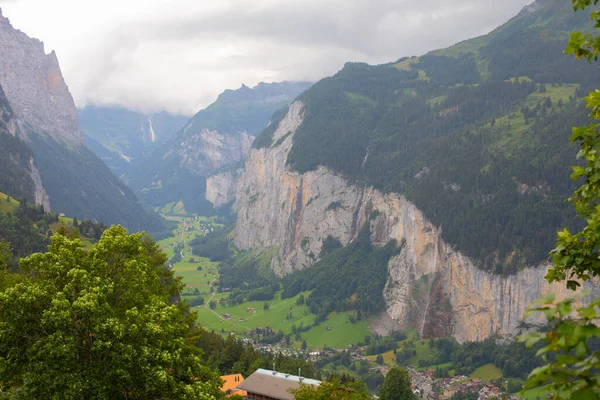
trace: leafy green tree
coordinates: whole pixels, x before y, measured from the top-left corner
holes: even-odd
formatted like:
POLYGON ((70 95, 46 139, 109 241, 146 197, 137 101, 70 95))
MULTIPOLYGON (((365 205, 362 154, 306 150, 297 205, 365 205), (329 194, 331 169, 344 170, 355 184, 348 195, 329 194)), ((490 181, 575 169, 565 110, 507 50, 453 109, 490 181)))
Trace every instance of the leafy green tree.
POLYGON ((382 365, 384 362, 383 356, 380 354, 378 354, 376 358, 376 363, 380 365, 382 365))
POLYGON ((413 394, 411 387, 411 381, 407 370, 397 367, 393 367, 387 374, 381 389, 380 396, 381 400, 412 400, 413 394))
POLYGON ((8 268, 8 264, 10 260, 12 257, 12 252, 10 246, 10 244, 4 240, 0 240, 0 271, 4 271, 8 268))
MULTIPOLYGON (((12 284, 14 284, 19 280, 19 276, 9 273, 9 268, 10 262, 13 256, 10 245, 10 243, 4 240, 0 239, 0 291, 12 284)), ((2 388, 0 384, 0 390, 2 388)))
POLYGON ((307 344, 306 340, 303 340, 302 344, 301 345, 301 350, 306 351, 307 349, 307 344))
POLYGON ((269 309, 269 303, 265 302, 263 306, 263 310, 268 311, 269 309))
POLYGON ((306 385, 302 385, 298 390, 292 390, 295 400, 329 400, 333 398, 343 400, 366 400, 371 398, 364 384, 360 381, 346 382, 343 385, 338 378, 334 378, 331 382, 323 382, 317 387, 306 385))
MULTIPOLYGON (((586 292, 581 292, 577 295, 557 303, 553 295, 547 296, 530 306, 529 313, 542 312, 550 323, 551 329, 546 333, 530 332, 518 338, 530 347, 538 343, 545 344, 538 352, 546 364, 533 370, 524 386, 524 390, 546 384, 546 390, 553 393, 555 399, 600 399, 600 352, 590 349, 590 339, 600 338, 600 330, 593 321, 599 317, 600 299, 593 299, 589 305, 577 309, 575 304, 586 292)), ((586 224, 580 231, 573 234, 567 228, 558 233, 556 247, 551 253, 553 264, 545 278, 550 282, 566 281, 567 288, 575 290, 584 282, 600 275, 600 265, 598 261, 600 254, 600 169, 600 125, 595 121, 586 126, 573 128, 572 141, 580 143, 581 149, 577 155, 586 164, 574 166, 572 176, 574 180, 584 179, 582 183, 569 200, 586 224)), ((574 32, 571 36, 566 51, 578 58, 597 60, 600 53, 600 38, 588 33, 574 32)), ((590 116, 597 122, 600 118, 600 91, 594 90, 585 99, 588 108, 592 110, 590 116)), ((600 0, 572 0, 575 11, 597 5, 600 0)), ((595 9, 590 15, 596 27, 600 27, 600 12, 595 9)))
POLYGON ((47 398, 81 399, 156 398, 183 399, 204 399, 221 398, 218 375, 200 364, 200 352, 192 343, 195 314, 189 312, 185 302, 173 302, 184 286, 165 266, 166 256, 153 241, 143 234, 128 235, 123 227, 112 227, 106 231, 98 243, 86 252, 80 240, 58 235, 53 236, 47 253, 29 256, 21 261, 23 275, 20 281, 0 291, 0 374, 1 398, 18 399, 47 398))

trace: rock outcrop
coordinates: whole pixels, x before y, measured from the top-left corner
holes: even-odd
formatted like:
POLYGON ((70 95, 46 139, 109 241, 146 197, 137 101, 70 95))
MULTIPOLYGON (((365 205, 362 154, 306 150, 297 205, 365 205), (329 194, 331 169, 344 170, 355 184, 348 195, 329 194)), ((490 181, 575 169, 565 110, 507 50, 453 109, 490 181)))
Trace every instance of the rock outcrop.
MULTIPOLYGON (((178 147, 170 150, 165 154, 164 158, 176 157, 179 161, 179 166, 184 168, 199 176, 207 176, 224 166, 233 164, 244 159, 248 153, 252 144, 254 137, 243 131, 237 135, 225 135, 213 130, 203 129, 195 134, 187 136, 185 138, 178 147)), ((184 129, 184 133, 194 125, 192 120, 184 129)))
POLYGON ((207 178, 207 183, 205 197, 206 200, 213 204, 214 207, 218 207, 233 202, 235 199, 237 188, 239 175, 242 173, 242 169, 236 169, 217 173, 207 178))
POLYGON ((51 212, 50 204, 50 200, 48 195, 42 183, 41 177, 39 171, 36 166, 32 157, 30 160, 30 170, 31 178, 33 182, 34 186, 34 195, 35 203, 42 206, 45 212, 51 212))
MULTIPOLYGON (((545 293, 554 292, 561 298, 568 294, 563 285, 549 285, 543 278, 548 266, 542 265, 526 269, 513 276, 503 277, 478 270, 472 261, 455 250, 441 239, 441 230, 430 223, 419 209, 399 194, 385 194, 371 187, 361 187, 349 184, 344 178, 323 167, 303 174, 292 171, 286 167, 287 156, 293 144, 293 135, 303 121, 303 104, 296 100, 275 132, 271 147, 251 151, 237 189, 235 208, 239 212, 234 241, 240 249, 263 248, 277 248, 278 252, 272 258, 271 265, 276 274, 281 276, 315 263, 324 239, 332 235, 345 245, 355 238, 363 224, 370 224, 372 243, 382 246, 394 239, 403 246, 401 252, 389 261, 388 278, 384 291, 387 313, 399 324, 413 323, 424 337, 451 334, 460 342, 482 340, 493 335, 510 336, 517 332, 528 304, 545 293)), ((597 287, 593 291, 600 293, 597 287)))
POLYGON ((28 37, 25 33, 13 28, 8 19, 3 17, 0 9, 0 84, 9 100, 19 123, 27 127, 24 132, 30 129, 38 134, 47 135, 60 142, 73 146, 83 145, 83 139, 78 122, 77 113, 73 99, 63 78, 55 52, 46 55, 42 41, 28 37))

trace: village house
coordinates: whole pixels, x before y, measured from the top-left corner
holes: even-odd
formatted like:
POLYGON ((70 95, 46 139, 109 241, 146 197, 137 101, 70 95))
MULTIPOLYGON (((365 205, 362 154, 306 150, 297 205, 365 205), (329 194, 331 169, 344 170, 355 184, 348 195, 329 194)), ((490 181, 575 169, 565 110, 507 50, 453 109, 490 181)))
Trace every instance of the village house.
POLYGON ((232 375, 228 375, 219 377, 223 380, 223 386, 219 389, 226 394, 226 398, 235 395, 245 396, 248 394, 243 390, 236 388, 245 380, 241 374, 234 374, 232 375))
POLYGON ((270 370, 258 369, 243 382, 236 387, 247 392, 245 398, 253 400, 293 400, 294 396, 290 391, 293 389, 299 389, 301 385, 319 386, 321 381, 305 378, 300 376, 292 375, 270 370))

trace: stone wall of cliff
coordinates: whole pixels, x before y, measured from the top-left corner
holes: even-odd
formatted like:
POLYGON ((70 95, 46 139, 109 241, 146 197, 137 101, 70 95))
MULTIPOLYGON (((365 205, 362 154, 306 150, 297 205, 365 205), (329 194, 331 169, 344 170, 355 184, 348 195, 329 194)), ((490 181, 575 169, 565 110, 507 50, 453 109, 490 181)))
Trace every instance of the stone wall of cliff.
POLYGON ((239 177, 242 173, 242 169, 236 169, 217 173, 207 178, 206 187, 205 199, 214 205, 215 208, 233 202, 235 199, 239 177))
POLYGON ((0 84, 10 102, 19 122, 39 134, 48 135, 58 141, 69 145, 78 146, 84 143, 78 121, 77 111, 73 99, 63 78, 55 52, 45 54, 44 45, 41 41, 31 38, 21 31, 14 29, 7 18, 3 17, 0 9, 0 84))
POLYGON ((323 240, 329 236, 337 237, 343 245, 355 238, 361 226, 370 223, 373 243, 381 246, 394 239, 403 244, 402 251, 389 262, 387 283, 384 290, 387 313, 399 324, 411 323, 419 329, 422 336, 452 334, 459 342, 481 340, 494 335, 510 336, 516 333, 528 304, 548 292, 553 292, 562 297, 568 294, 563 285, 548 285, 543 278, 547 267, 543 265, 526 269, 511 277, 501 277, 478 270, 471 260, 453 249, 441 239, 441 231, 430 223, 419 209, 399 194, 385 194, 371 187, 361 187, 349 184, 345 179, 322 167, 301 175, 286 168, 286 160, 293 143, 293 134, 302 122, 304 105, 296 100, 276 130, 271 148, 252 149, 237 187, 235 209, 239 213, 234 240, 239 249, 264 248, 279 248, 278 253, 273 256, 271 265, 276 274, 281 276, 314 264, 321 249, 323 240), (281 143, 276 142, 290 132, 281 143))
POLYGON ((30 174, 32 181, 34 185, 34 195, 35 203, 42 206, 45 212, 51 212, 50 204, 50 200, 48 195, 42 183, 41 177, 39 171, 34 162, 33 157, 30 160, 30 174))
POLYGON ((220 168, 233 164, 244 159, 248 153, 251 147, 254 137, 244 132, 234 135, 223 134, 213 130, 203 129, 199 132, 185 137, 186 130, 190 128, 194 122, 192 120, 184 130, 183 139, 180 143, 167 151, 162 159, 175 157, 178 161, 180 167, 187 169, 196 175, 201 176, 208 176, 216 171, 220 168))

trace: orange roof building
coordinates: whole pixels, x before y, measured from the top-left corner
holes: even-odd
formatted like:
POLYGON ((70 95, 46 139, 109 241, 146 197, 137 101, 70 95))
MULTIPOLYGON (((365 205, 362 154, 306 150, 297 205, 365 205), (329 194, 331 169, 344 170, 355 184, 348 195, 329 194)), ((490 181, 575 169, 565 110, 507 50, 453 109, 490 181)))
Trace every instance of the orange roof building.
POLYGON ((240 374, 233 374, 231 375, 222 376, 220 377, 223 381, 223 386, 219 389, 226 394, 226 397, 229 397, 233 395, 239 395, 243 397, 247 396, 247 392, 243 390, 238 390, 237 386, 243 382, 244 382, 244 377, 240 374))

